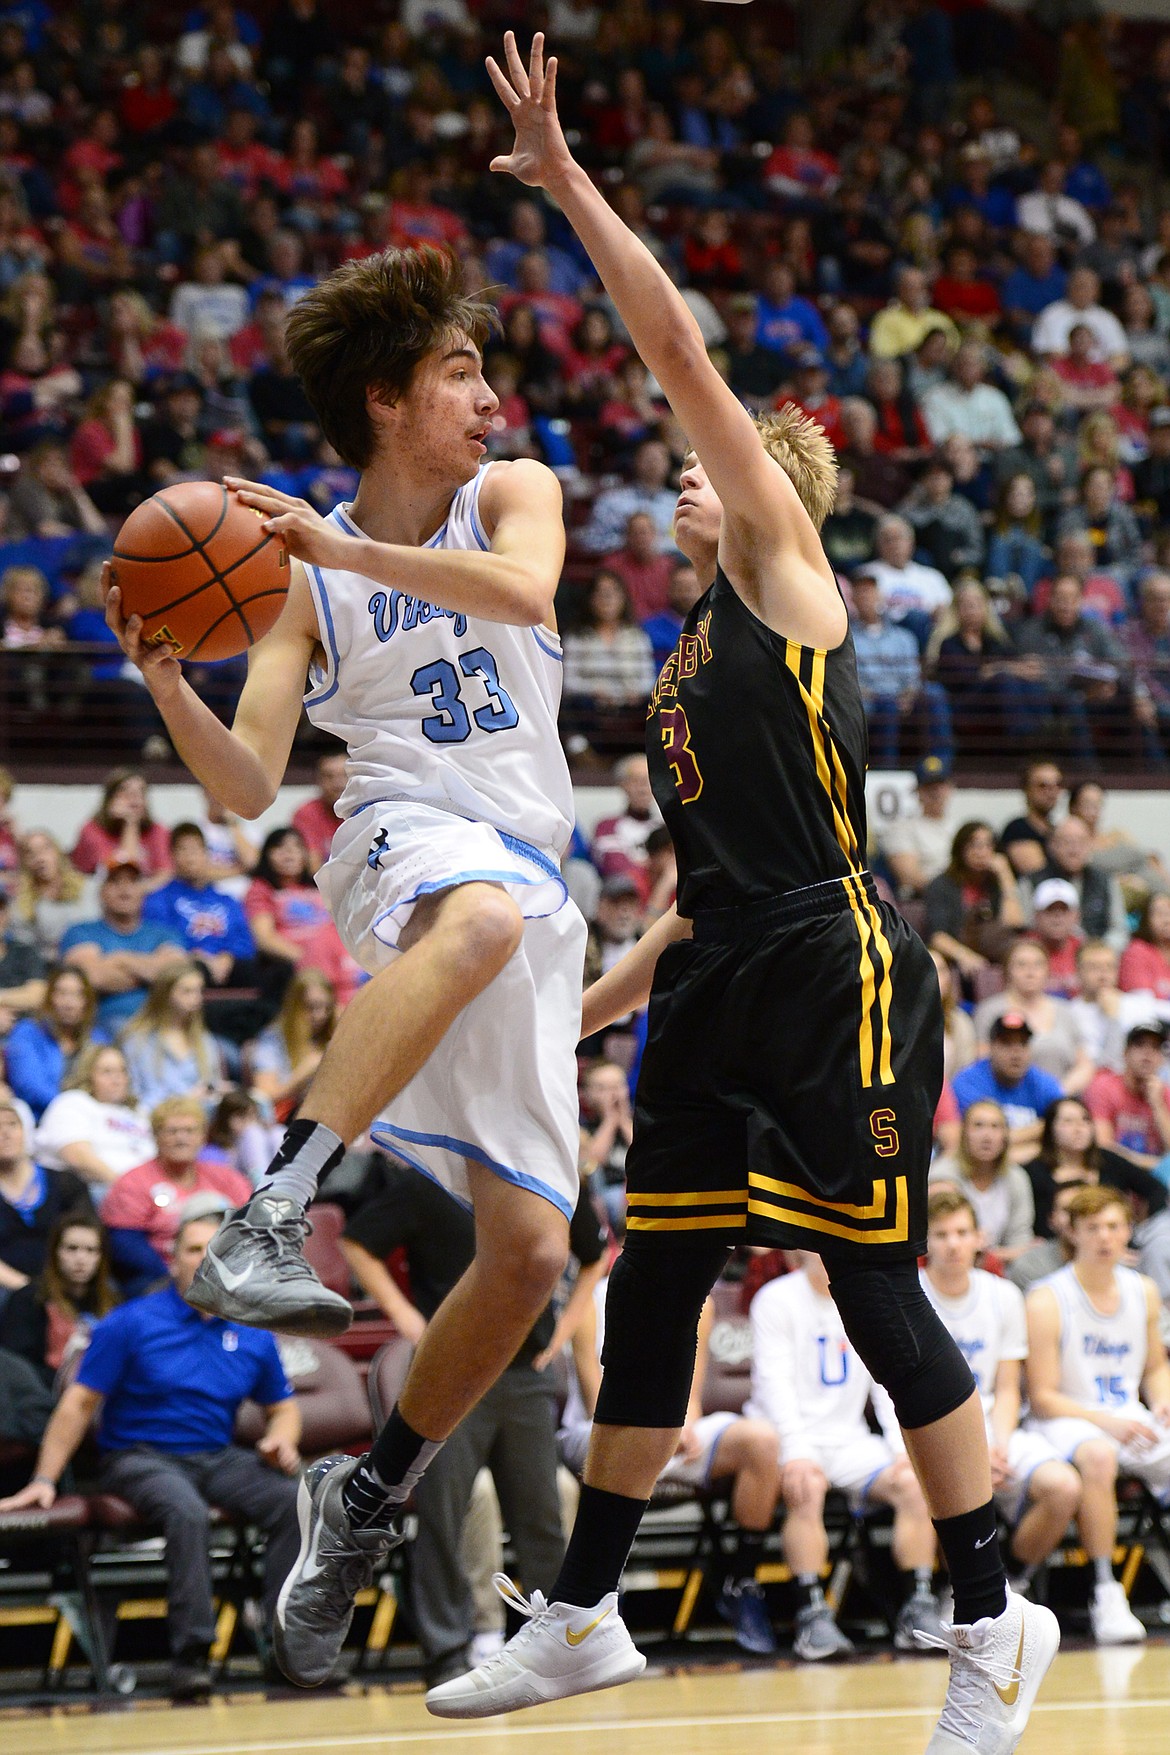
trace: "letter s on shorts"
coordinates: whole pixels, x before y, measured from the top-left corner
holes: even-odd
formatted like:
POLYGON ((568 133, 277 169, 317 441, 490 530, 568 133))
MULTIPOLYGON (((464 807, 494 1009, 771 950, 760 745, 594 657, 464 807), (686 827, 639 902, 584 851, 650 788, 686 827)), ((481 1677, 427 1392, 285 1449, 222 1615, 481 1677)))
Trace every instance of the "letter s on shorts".
POLYGON ((895 1125, 896 1119, 895 1113, 886 1107, 872 1111, 870 1118, 870 1129, 876 1143, 875 1149, 878 1156, 885 1158, 895 1156, 900 1148, 899 1136, 895 1125))

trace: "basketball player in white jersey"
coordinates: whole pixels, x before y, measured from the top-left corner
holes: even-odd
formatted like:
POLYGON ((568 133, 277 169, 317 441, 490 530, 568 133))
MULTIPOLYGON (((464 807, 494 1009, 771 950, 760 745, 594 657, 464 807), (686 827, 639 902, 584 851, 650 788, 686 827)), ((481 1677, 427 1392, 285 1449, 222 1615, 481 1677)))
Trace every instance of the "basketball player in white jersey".
POLYGON ((923 1287, 975 1376, 986 1418, 993 1482, 1000 1511, 1014 1529, 1007 1549, 1016 1592, 1024 1593, 1034 1572, 1058 1546, 1080 1505, 1081 1483, 1075 1471, 1038 1432, 1020 1427, 1023 1361, 1027 1358, 1027 1327, 1023 1294, 1014 1284, 975 1267, 981 1241, 975 1209, 963 1194, 950 1188, 937 1190, 929 1200, 927 1262, 922 1274, 923 1287))
POLYGON ((255 818, 276 798, 304 703, 313 722, 348 742, 348 779, 330 859, 318 877, 348 950, 372 977, 349 1004, 283 1146, 254 1200, 218 1231, 190 1300, 207 1313, 290 1332, 333 1333, 351 1320, 347 1303, 322 1287, 303 1259, 304 1214, 320 1178, 367 1127, 386 1148, 474 1205, 477 1259, 428 1326, 400 1400, 366 1458, 329 1458, 308 1470, 299 1501, 303 1548, 277 1604, 276 1652, 289 1678, 310 1686, 330 1675, 352 1616, 353 1596, 400 1534, 396 1513, 438 1447, 514 1355, 562 1273, 577 1182, 576 1060, 585 924, 566 894, 558 864, 572 827, 571 785, 556 729, 561 659, 551 611, 565 550, 559 487, 550 470, 530 460, 483 464, 497 399, 483 378, 481 348, 494 323, 490 307, 462 293, 458 264, 438 251, 388 252, 344 265, 306 295, 288 321, 289 352, 326 437, 361 476, 356 499, 323 519, 304 502, 254 483, 227 482, 295 557, 287 603, 274 629, 255 646, 231 731, 195 695, 168 651, 148 648, 111 588, 106 617, 144 676, 182 760, 231 811, 255 818))
POLYGON ((1108 1645, 1144 1640, 1146 1630, 1129 1608, 1122 1585, 1113 1577, 1112 1556, 1117 1526, 1116 1480, 1119 1473, 1137 1476, 1163 1500, 1170 1494, 1170 1369, 1160 1331, 1160 1303, 1155 1283, 1122 1263, 1132 1224, 1123 1199, 1113 1189, 1096 1187, 1081 1189, 1069 1204, 1073 1259, 1033 1289, 1027 1297, 1029 1348, 1027 1383, 1034 1427, 1082 1476, 1079 1522, 1082 1542, 1096 1574, 1089 1615, 1095 1640, 1108 1645))
POLYGON ((936 1545, 929 1510, 905 1449, 890 1398, 875 1382, 850 1343, 830 1292, 828 1274, 818 1254, 792 1251, 798 1269, 763 1286, 752 1301, 752 1394, 746 1411, 769 1421, 780 1437, 781 1491, 787 1511, 781 1541, 799 1593, 794 1655, 807 1662, 851 1654, 853 1646, 837 1626, 819 1584, 829 1556, 823 1513, 826 1493, 832 1488, 845 1494, 856 1514, 872 1503, 894 1508, 893 1555, 898 1568, 912 1577, 912 1588, 895 1622, 895 1646, 915 1650, 917 1631, 935 1640, 942 1635, 939 1605, 931 1587, 936 1545), (866 1421, 866 1407, 871 1401, 885 1435, 872 1433, 866 1421))

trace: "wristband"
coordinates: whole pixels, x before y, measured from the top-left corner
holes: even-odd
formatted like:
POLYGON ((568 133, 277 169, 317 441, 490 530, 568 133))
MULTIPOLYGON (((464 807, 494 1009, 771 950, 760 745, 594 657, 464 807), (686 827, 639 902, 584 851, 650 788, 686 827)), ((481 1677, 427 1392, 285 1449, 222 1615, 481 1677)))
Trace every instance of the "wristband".
POLYGON ((31 1478, 33 1483, 47 1484, 56 1491, 58 1486, 58 1482, 52 1478, 42 1474, 36 1474, 31 1478))

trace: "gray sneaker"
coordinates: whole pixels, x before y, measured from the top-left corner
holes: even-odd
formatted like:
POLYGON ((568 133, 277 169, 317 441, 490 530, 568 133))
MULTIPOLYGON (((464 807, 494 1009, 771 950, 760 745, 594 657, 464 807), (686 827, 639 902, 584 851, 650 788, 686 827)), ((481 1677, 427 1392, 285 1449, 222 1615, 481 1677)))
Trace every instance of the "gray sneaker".
POLYGON ((934 1594, 916 1591, 903 1606, 897 1617, 894 1632, 894 1644, 896 1649, 904 1651, 916 1651, 921 1649, 921 1642, 915 1636, 920 1633, 928 1640, 937 1644, 943 1640, 947 1630, 943 1621, 939 1600, 934 1594))
POLYGON ((827 1606, 800 1609, 797 1614, 794 1654, 799 1661, 814 1662, 853 1655, 856 1647, 840 1630, 827 1606))
POLYGON ((298 1557, 278 1596, 272 1640, 277 1661, 286 1678, 302 1687, 319 1686, 333 1675, 352 1620, 356 1594, 372 1584, 378 1567, 389 1552, 403 1541, 403 1531, 396 1526, 352 1530, 342 1503, 342 1491, 357 1465, 357 1458, 331 1455, 309 1466, 299 1484, 297 1510, 302 1539, 298 1557))
POLYGON ((345 1332, 354 1314, 348 1300, 324 1287, 302 1253, 309 1226, 303 1209, 290 1199, 263 1193, 235 1212, 227 1215, 212 1238, 185 1298, 199 1311, 234 1322, 288 1334, 329 1337, 345 1332))

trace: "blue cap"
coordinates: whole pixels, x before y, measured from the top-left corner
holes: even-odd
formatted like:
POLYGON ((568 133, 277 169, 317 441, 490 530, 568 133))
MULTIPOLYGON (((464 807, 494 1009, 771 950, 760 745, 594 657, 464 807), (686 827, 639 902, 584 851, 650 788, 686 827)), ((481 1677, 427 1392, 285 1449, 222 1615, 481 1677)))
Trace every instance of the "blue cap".
POLYGON ((920 786, 948 782, 952 776, 952 767, 948 760, 937 755, 930 755, 923 759, 917 766, 915 770, 916 783, 920 786))

